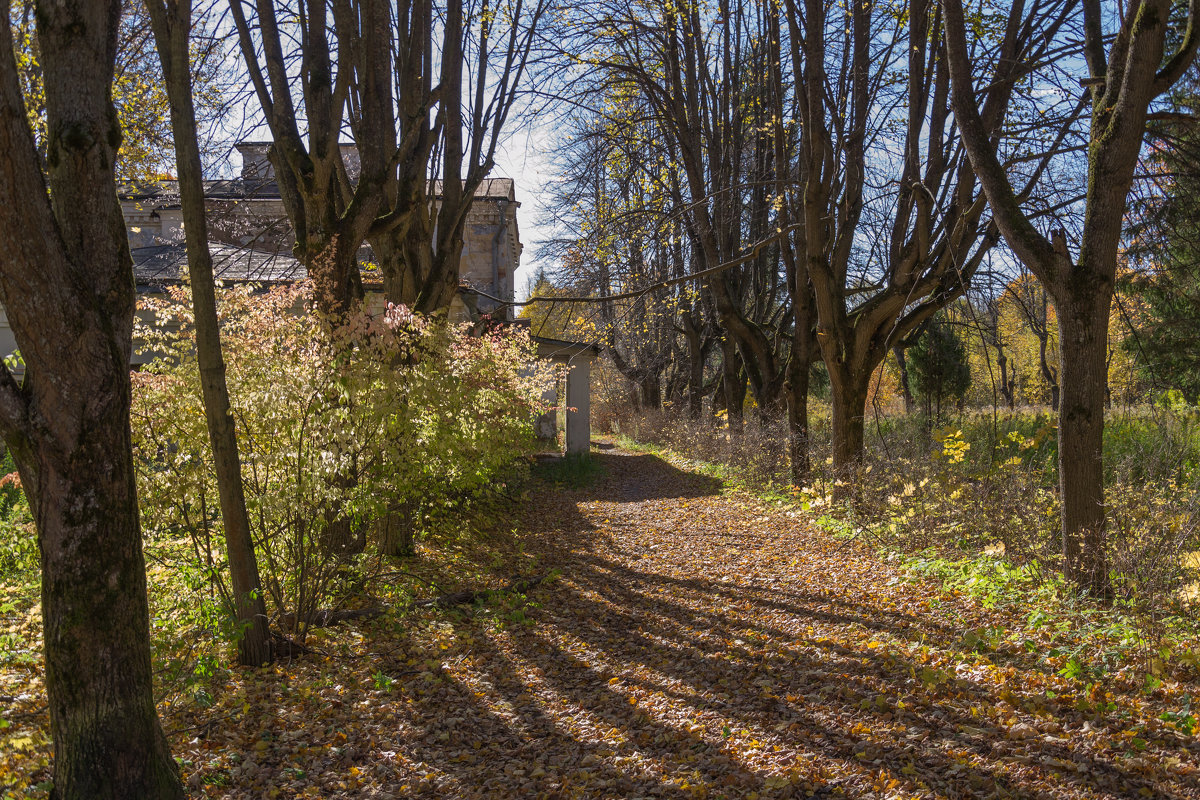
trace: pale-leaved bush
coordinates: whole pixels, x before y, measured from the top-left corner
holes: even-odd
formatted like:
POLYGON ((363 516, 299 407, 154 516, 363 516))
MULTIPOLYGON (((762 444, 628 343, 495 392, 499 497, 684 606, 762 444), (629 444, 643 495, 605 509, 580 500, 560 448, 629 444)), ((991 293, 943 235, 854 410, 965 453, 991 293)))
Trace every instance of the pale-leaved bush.
MULTIPOLYGON (((259 292, 244 286, 219 292, 218 300, 229 391, 238 434, 245 496, 268 604, 275 616, 300 628, 331 595, 363 543, 399 512, 412 521, 414 509, 452 502, 482 491, 511 465, 534 450, 533 419, 539 412, 546 367, 537 367, 529 335, 515 330, 472 337, 465 328, 434 322, 394 305, 378 313, 357 312, 331 327, 311 312, 310 287, 299 284, 259 292)), ((157 358, 134 377, 133 434, 144 526, 153 535, 190 537, 195 558, 219 596, 224 597, 223 550, 215 473, 201 397, 190 297, 185 285, 143 300, 144 321, 135 333, 143 348, 157 358)))

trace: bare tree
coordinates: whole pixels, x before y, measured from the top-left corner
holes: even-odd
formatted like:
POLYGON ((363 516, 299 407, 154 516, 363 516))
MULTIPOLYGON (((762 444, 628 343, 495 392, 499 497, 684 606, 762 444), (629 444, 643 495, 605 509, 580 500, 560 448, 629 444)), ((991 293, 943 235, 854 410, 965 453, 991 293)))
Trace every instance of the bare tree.
POLYGON ((548 0, 449 2, 441 9, 430 0, 408 0, 395 6, 382 0, 301 0, 295 20, 280 20, 270 0, 255 0, 253 17, 247 15, 248 0, 229 0, 244 60, 274 141, 271 154, 275 177, 296 237, 295 254, 308 268, 319 305, 327 312, 339 313, 363 295, 357 255, 364 241, 370 241, 381 268, 386 298, 428 313, 448 307, 457 292, 464 224, 477 187, 492 169, 500 136, 519 98, 519 90, 541 20, 549 8, 548 0), (349 169, 339 139, 344 130, 352 135, 358 159, 349 169), (295 103, 293 84, 299 83, 302 106, 295 103))
MULTIPOLYGON (((395 74, 403 156, 397 159, 385 190, 387 212, 374 224, 368 238, 382 269, 386 298, 429 314, 449 307, 458 289, 464 228, 476 191, 495 166, 496 151, 508 121, 521 102, 521 90, 543 19, 551 8, 550 0, 484 0, 445 3, 440 47, 435 47, 433 20, 437 9, 425 0, 399 4, 397 42, 402 56, 396 59, 395 74)), ((363 137, 355 128, 356 142, 363 137)))
MULTIPOLYGON (((1060 329, 1061 406, 1059 417, 1059 472, 1064 571, 1069 580, 1100 597, 1111 594, 1107 567, 1102 456, 1108 325, 1127 199, 1141 151, 1150 105, 1177 82, 1194 59, 1200 36, 1200 1, 1191 0, 1182 19, 1170 0, 1141 0, 1111 11, 1117 29, 1106 36, 1104 8, 1099 0, 1084 0, 1071 8, 1083 10, 1084 52, 1090 73, 1085 81, 1091 101, 1087 191, 1082 230, 1077 242, 1070 243, 1062 230, 1047 236, 1035 226, 997 153, 996 143, 978 107, 961 0, 942 0, 952 83, 952 104, 968 156, 988 201, 994 219, 1012 252, 1041 281, 1054 300, 1060 329), (1174 31, 1176 48, 1168 51, 1168 33, 1174 31)), ((1038 4, 1015 3, 1009 13, 1011 24, 1045 27, 1038 4)))
POLYGON ((412 136, 403 148, 397 145, 392 77, 393 49, 391 5, 381 0, 332 0, 334 41, 330 36, 327 0, 300 0, 292 16, 280 22, 273 0, 254 0, 253 27, 246 13, 247 0, 229 0, 246 69, 274 141, 270 152, 276 182, 295 235, 294 255, 307 267, 319 308, 330 316, 344 313, 363 293, 357 253, 377 217, 385 211, 384 186, 392 169, 412 155, 417 143, 412 136), (356 176, 347 168, 339 139, 348 106, 353 106, 358 156, 356 176), (303 100, 302 112, 297 106, 296 96, 303 100))
MULTIPOLYGON (((776 133, 780 128, 770 116, 779 89, 770 85, 776 57, 765 37, 760 5, 744 0, 722 0, 714 10, 695 2, 651 7, 615 0, 581 10, 577 23, 583 32, 566 40, 568 60, 582 51, 585 75, 573 81, 575 102, 601 105, 615 92, 637 96, 645 119, 651 120, 666 149, 668 215, 683 222, 687 257, 671 259, 676 263, 688 262, 703 289, 691 311, 679 317, 689 346, 692 376, 702 372, 699 310, 712 311, 707 317, 720 332, 720 389, 714 405, 724 405, 732 432, 741 431, 744 400, 749 387, 764 419, 777 412, 787 378, 792 316, 787 276, 781 262, 783 232, 774 194, 780 180, 776 133)), ((693 379, 690 404, 698 405, 700 381, 693 379)))
POLYGON ((259 667, 271 660, 271 639, 245 500, 235 424, 231 409, 217 315, 212 257, 209 249, 201 158, 193 98, 190 61, 193 12, 191 0, 146 0, 169 98, 196 331, 196 348, 205 413, 212 448, 233 598, 233 612, 243 629, 238 644, 240 664, 259 667))
POLYGON ((66 0, 36 5, 36 22, 44 72, 47 131, 46 166, 43 172, 16 75, 9 4, 4 4, 0 47, 0 197, 0 296, 26 365, 21 384, 7 368, 0 369, 0 431, 14 455, 36 524, 41 558, 46 680, 54 748, 55 798, 181 798, 185 795, 154 708, 148 606, 131 446, 129 373, 135 295, 131 260, 112 169, 121 135, 111 97, 120 0, 66 0))
MULTIPOLYGON (((862 457, 865 408, 872 374, 898 342, 963 293, 998 235, 984 218, 985 204, 947 108, 950 82, 937 4, 923 0, 911 1, 903 22, 868 3, 855 3, 847 13, 829 7, 821 0, 787 0, 795 86, 799 87, 803 227, 801 247, 815 294, 819 342, 830 377, 834 468, 846 478, 862 457), (898 140, 901 149, 893 159, 888 152, 888 142, 898 140), (893 71, 907 78, 891 91, 893 71)), ((985 92, 981 123, 990 136, 998 131, 1018 80, 1046 53, 1047 43, 1027 28, 1009 25, 990 48, 996 71, 985 92)), ((1063 3, 1052 3, 1060 26, 1068 13, 1063 3)))

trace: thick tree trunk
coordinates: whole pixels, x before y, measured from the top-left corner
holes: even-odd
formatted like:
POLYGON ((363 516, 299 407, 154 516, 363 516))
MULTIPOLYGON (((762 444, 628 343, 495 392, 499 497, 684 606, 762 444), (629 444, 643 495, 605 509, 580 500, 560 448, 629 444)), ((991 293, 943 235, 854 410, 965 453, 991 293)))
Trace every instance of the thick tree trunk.
MULTIPOLYGON (((364 296, 357 255, 360 242, 343 241, 337 233, 327 236, 317 234, 310 237, 303 252, 305 266, 313 287, 313 295, 318 311, 328 319, 335 322, 345 316, 364 296)), ((314 230, 315 226, 310 224, 309 231, 314 230)))
POLYGON ((153 701, 148 609, 129 430, 129 386, 125 364, 105 364, 103 381, 63 381, 64 387, 86 404, 57 409, 42 407, 42 413, 61 412, 60 420, 79 419, 77 431, 52 430, 44 432, 56 443, 33 454, 36 467, 22 460, 22 477, 36 471, 38 491, 31 499, 37 524, 43 576, 42 589, 47 689, 55 756, 53 797, 60 799, 182 798, 179 777, 157 717, 153 701))
POLYGON ((661 410, 662 406, 661 388, 659 376, 656 373, 645 377, 639 383, 639 387, 641 404, 644 409, 656 411, 661 410))
POLYGON ((271 639, 246 506, 235 426, 230 404, 220 338, 211 255, 208 245, 202 168, 191 88, 189 37, 191 22, 191 2, 181 2, 172 8, 159 0, 146 0, 169 95, 196 331, 196 347, 203 401, 212 450, 234 605, 232 611, 242 630, 238 643, 239 663, 245 666, 261 666, 271 661, 271 639))
POLYGON ((63 0, 37 4, 36 22, 45 87, 48 156, 43 164, 37 153, 16 74, 8 5, 0 16, 0 198, 0 298, 27 366, 21 386, 0 366, 0 430, 13 451, 32 507, 41 558, 46 685, 54 751, 54 799, 183 798, 184 792, 156 714, 153 696, 148 605, 131 445, 129 368, 135 296, 132 268, 112 167, 121 136, 111 94, 120 0, 63 0))
POLYGON ((858 469, 862 462, 864 450, 864 422, 871 370, 865 370, 861 372, 844 367, 830 370, 831 384, 833 463, 835 477, 846 484, 842 491, 835 493, 845 497, 849 490, 849 482, 857 478, 858 469))
POLYGON ((402 232, 393 231, 372 238, 371 243, 376 257, 380 263, 386 300, 426 314, 431 314, 446 310, 453 301, 458 286, 461 249, 461 241, 453 246, 455 252, 437 256, 430 244, 434 236, 433 223, 427 216, 418 214, 402 232))
POLYGON ((1060 304, 1060 353, 1062 395, 1059 423, 1059 475, 1064 573, 1068 579, 1099 597, 1111 596, 1106 557, 1106 528, 1102 461, 1108 320, 1108 301, 1089 287, 1088 296, 1060 304))
POLYGON ((405 255, 404 232, 394 230, 372 237, 370 241, 375 257, 380 265, 383 282, 385 299, 389 302, 415 308, 420 284, 422 283, 429 266, 407 264, 405 255))
POLYGON ((407 504, 393 510, 376 523, 375 527, 379 551, 385 555, 395 557, 410 557, 415 554, 415 539, 417 519, 416 509, 411 505, 407 504))

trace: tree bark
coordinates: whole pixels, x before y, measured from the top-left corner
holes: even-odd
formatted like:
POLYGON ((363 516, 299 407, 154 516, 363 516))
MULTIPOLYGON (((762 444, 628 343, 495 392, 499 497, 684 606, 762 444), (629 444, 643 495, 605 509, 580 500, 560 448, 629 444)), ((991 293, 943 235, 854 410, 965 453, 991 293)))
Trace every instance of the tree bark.
POLYGON ((54 799, 183 798, 184 791, 157 717, 153 696, 148 604, 131 444, 129 367, 135 297, 131 260, 112 168, 121 137, 111 96, 120 0, 62 0, 37 5, 36 21, 45 86, 48 144, 44 173, 17 80, 8 4, 0 14, 0 198, 0 296, 27 368, 20 386, 6 368, 0 368, 0 430, 13 452, 34 515, 41 558, 46 683, 54 753, 54 799))
MULTIPOLYGON (((148 609, 129 430, 129 385, 123 365, 110 361, 92 372, 96 382, 65 379, 62 384, 77 398, 91 397, 81 415, 79 403, 67 407, 39 404, 43 413, 63 412, 61 419, 80 423, 76 436, 67 436, 73 449, 51 453, 41 446, 33 456, 37 467, 20 458, 22 476, 38 472, 38 492, 33 499, 43 574, 42 593, 47 687, 55 755, 53 795, 58 800, 184 797, 175 764, 158 721, 153 699, 148 609)), ((62 443, 66 431, 49 429, 40 437, 62 443)))
POLYGON ((743 364, 736 345, 726 337, 721 342, 723 359, 722 370, 722 383, 728 427, 731 436, 735 438, 742 434, 744 426, 744 406, 747 388, 743 364))
POLYGON ((647 410, 657 411, 662 409, 662 401, 660 379, 659 375, 655 374, 651 374, 644 377, 639 383, 640 400, 643 408, 647 410))
POLYGON ((1000 375, 1000 392, 1008 408, 1011 410, 1015 408, 1015 392, 1008 373, 1008 359, 1001 347, 997 346, 997 362, 1000 375))
POLYGON ((829 369, 832 413, 833 464, 835 476, 846 485, 834 495, 846 496, 850 488, 850 482, 856 479, 858 469, 862 462, 864 447, 864 430, 865 412, 871 371, 862 372, 842 367, 829 369))
POLYGON ((788 445, 789 467, 791 481, 794 486, 802 486, 807 485, 810 475, 808 401, 811 363, 811 359, 806 347, 805 352, 798 353, 794 348, 786 368, 786 379, 784 387, 788 419, 788 445))
POLYGON ((1105 597, 1111 595, 1106 556, 1106 528, 1102 454, 1107 373, 1106 360, 1110 293, 1096 292, 1088 286, 1080 297, 1059 304, 1060 359, 1062 379, 1058 462, 1061 508, 1060 525, 1066 578, 1096 596, 1105 597))
POLYGON ((897 361, 900 378, 900 383, 906 414, 911 415, 915 408, 915 402, 911 390, 905 354, 905 348, 899 344, 893 347, 893 353, 897 361))
POLYGON ((702 411, 702 403, 704 388, 704 356, 701 335, 690 313, 683 314, 683 329, 687 344, 688 364, 687 405, 689 416, 694 419, 698 419, 702 411))
POLYGON ((234 607, 230 610, 242 629, 238 643, 239 663, 245 666, 261 666, 271 661, 271 638, 245 500, 235 424, 232 416, 220 339, 211 254, 209 250, 202 169, 192 94, 189 37, 192 19, 191 0, 146 0, 169 97, 193 304, 197 357, 204 407, 212 450, 234 607))

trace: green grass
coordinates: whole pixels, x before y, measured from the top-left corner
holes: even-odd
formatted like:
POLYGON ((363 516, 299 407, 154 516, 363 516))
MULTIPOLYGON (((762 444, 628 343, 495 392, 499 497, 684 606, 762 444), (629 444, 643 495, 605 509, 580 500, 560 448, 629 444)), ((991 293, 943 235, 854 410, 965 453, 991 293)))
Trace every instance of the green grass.
POLYGON ((605 473, 603 466, 588 453, 572 453, 560 457, 541 460, 533 468, 533 475, 539 479, 573 489, 583 488, 592 484, 605 473))

